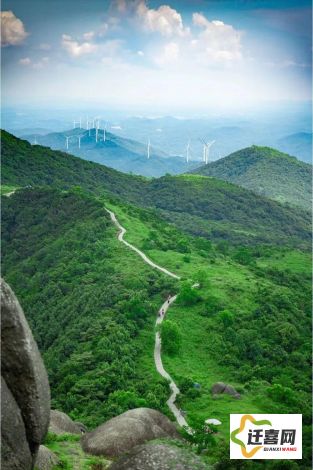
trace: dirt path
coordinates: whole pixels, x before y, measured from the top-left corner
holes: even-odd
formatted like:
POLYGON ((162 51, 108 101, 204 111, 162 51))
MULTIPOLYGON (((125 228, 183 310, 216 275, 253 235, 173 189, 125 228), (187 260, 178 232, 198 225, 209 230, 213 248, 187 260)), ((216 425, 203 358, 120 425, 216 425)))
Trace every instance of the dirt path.
MULTIPOLYGON (((167 402, 168 407, 174 415, 178 424, 182 427, 185 427, 188 433, 192 434, 192 428, 190 428, 185 418, 175 404, 176 398, 180 392, 179 389, 169 374, 164 368, 161 356, 161 339, 160 334, 157 330, 155 337, 154 360, 156 369, 160 375, 169 381, 169 385, 172 392, 167 402)), ((113 223, 116 225, 119 231, 118 236, 118 240, 134 251, 148 264, 152 267, 176 279, 181 279, 179 276, 156 264, 152 261, 141 251, 133 245, 124 240, 124 237, 126 230, 118 221, 114 213, 106 208, 105 209, 109 214, 113 223)), ((177 295, 171 297, 161 306, 160 311, 164 310, 164 314, 161 316, 158 315, 156 322, 156 326, 161 324, 169 307, 177 299, 177 295)), ((195 288, 199 287, 198 282, 191 287, 195 288)))
MULTIPOLYGON (((166 371, 163 366, 161 355, 161 338, 159 332, 156 332, 154 354, 154 359, 156 368, 160 375, 169 381, 170 388, 172 392, 167 402, 167 405, 174 415, 179 425, 186 428, 191 432, 187 422, 179 409, 176 407, 175 402, 177 396, 180 392, 177 386, 171 377, 166 371)), ((180 279, 180 277, 164 268, 154 263, 140 250, 131 244, 124 240, 124 237, 126 230, 118 221, 114 213, 110 210, 106 209, 110 216, 112 221, 119 229, 118 240, 134 251, 148 264, 154 268, 176 279, 180 279)), ((160 311, 164 310, 164 316, 157 316, 156 324, 157 326, 161 324, 164 318, 166 312, 170 306, 176 299, 178 295, 175 295, 165 302, 161 307, 160 311)))

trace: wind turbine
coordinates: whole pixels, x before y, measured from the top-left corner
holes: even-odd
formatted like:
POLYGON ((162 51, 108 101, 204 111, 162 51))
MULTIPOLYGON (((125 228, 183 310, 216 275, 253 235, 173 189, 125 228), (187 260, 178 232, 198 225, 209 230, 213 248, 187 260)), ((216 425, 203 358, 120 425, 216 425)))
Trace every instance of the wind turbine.
POLYGON ((148 140, 147 151, 147 159, 150 159, 150 150, 151 144, 150 143, 150 139, 148 140))
POLYGON ((215 143, 215 140, 209 142, 205 142, 202 138, 201 141, 202 143, 203 141, 203 162, 206 164, 208 164, 209 160, 209 154, 211 146, 215 143))
POLYGON ((66 148, 68 151, 69 145, 69 138, 71 137, 67 136, 65 137, 66 139, 66 148))
POLYGON ((204 163, 208 164, 209 160, 209 155, 211 146, 215 143, 215 140, 212 141, 208 142, 207 141, 206 148, 206 162, 204 163))
POLYGON ((186 147, 186 160, 187 164, 189 162, 189 158, 190 144, 190 138, 186 147))
POLYGON ((82 128, 82 119, 80 116, 79 123, 79 127, 82 128))
POLYGON ((34 145, 37 145, 38 143, 35 135, 34 141, 34 145))
POLYGON ((78 147, 80 150, 81 146, 81 136, 78 136, 78 147))
POLYGON ((105 124, 105 126, 103 130, 103 142, 107 141, 106 140, 106 132, 107 124, 105 124))
POLYGON ((98 142, 98 137, 99 125, 99 121, 97 121, 96 134, 96 142, 98 142))
POLYGON ((80 124, 80 121, 78 121, 74 120, 73 123, 73 129, 77 128, 76 127, 76 124, 80 124))

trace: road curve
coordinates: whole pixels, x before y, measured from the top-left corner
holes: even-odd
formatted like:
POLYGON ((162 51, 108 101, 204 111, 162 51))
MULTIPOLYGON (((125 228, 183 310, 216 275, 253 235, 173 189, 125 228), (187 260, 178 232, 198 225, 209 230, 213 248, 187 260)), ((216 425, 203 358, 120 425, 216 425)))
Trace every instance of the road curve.
POLYGON ((124 236, 126 232, 126 230, 118 221, 114 213, 106 208, 105 209, 109 214, 113 223, 116 225, 119 230, 118 239, 120 241, 123 243, 132 250, 136 252, 144 261, 152 267, 162 272, 171 277, 176 279, 180 279, 180 277, 166 269, 156 264, 152 261, 141 251, 133 245, 124 240, 124 236))
MULTIPOLYGON (((179 389, 171 377, 164 368, 161 357, 161 339, 160 334, 157 330, 155 338, 154 359, 156 368, 160 375, 169 381, 169 385, 172 392, 167 402, 167 405, 174 415, 179 425, 186 428, 187 432, 192 433, 192 431, 181 412, 175 404, 176 397, 180 393, 179 389)), ((113 223, 118 227, 119 231, 118 236, 118 240, 134 251, 148 264, 154 268, 176 279, 180 279, 179 276, 158 265, 153 262, 140 250, 131 244, 124 240, 124 237, 126 230, 118 221, 114 213, 106 208, 105 209, 109 214, 113 223)), ((160 311, 164 310, 164 314, 161 316, 158 315, 156 322, 156 326, 161 324, 164 318, 166 312, 170 306, 176 299, 178 295, 176 295, 169 298, 161 307, 160 311)))

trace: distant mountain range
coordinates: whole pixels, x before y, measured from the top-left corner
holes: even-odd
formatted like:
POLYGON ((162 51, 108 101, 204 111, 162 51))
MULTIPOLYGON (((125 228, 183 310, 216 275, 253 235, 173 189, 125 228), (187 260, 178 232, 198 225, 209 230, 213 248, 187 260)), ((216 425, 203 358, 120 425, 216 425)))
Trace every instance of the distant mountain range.
POLYGON ((155 209, 166 219, 184 231, 216 240, 228 240, 235 244, 278 243, 276 244, 293 243, 298 247, 310 240, 310 218, 309 213, 298 208, 290 208, 238 186, 218 179, 195 175, 166 176, 156 179, 148 179, 141 176, 129 175, 95 163, 76 158, 70 154, 49 149, 38 145, 34 146, 3 131, 2 136, 2 184, 11 186, 44 185, 54 186, 59 189, 68 189, 74 186, 80 186, 83 190, 98 194, 106 194, 112 197, 118 197, 128 202, 155 209))
POLYGON ((287 152, 298 157, 302 160, 311 163, 312 161, 312 133, 301 132, 295 133, 282 138, 277 141, 277 148, 282 151, 287 152))
POLYGON ((98 139, 96 142, 96 129, 88 130, 78 128, 67 131, 49 133, 45 135, 33 134, 22 136, 32 144, 38 144, 50 147, 52 149, 65 151, 90 161, 97 162, 126 173, 131 173, 151 177, 159 177, 168 173, 173 174, 183 173, 194 167, 195 167, 195 162, 187 164, 185 159, 177 156, 170 156, 154 147, 150 146, 150 159, 147 158, 148 149, 146 145, 136 141, 118 136, 110 132, 106 132, 104 141, 104 132, 101 128, 98 132, 98 139))
POLYGON ((311 206, 312 167, 308 164, 300 161, 295 158, 274 149, 267 147, 252 146, 241 150, 217 161, 191 171, 196 174, 215 177, 239 185, 260 195, 265 196, 283 203, 288 203, 309 210, 311 206))

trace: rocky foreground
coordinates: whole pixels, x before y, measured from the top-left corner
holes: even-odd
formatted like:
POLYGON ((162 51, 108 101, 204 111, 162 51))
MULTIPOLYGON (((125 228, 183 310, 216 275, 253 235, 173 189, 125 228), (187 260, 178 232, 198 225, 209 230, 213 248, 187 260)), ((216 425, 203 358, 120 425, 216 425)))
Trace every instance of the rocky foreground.
POLYGON ((14 294, 5 281, 1 281, 1 304, 2 310, 1 323, 2 347, 1 364, 2 368, 1 387, 2 398, 1 409, 2 426, 1 431, 1 470, 48 470, 65 468, 58 456, 45 445, 45 440, 53 438, 71 453, 73 470, 82 468, 120 470, 170 470, 174 468, 178 470, 208 469, 199 458, 188 450, 183 448, 183 443, 174 423, 161 413, 150 408, 141 408, 130 410, 110 420, 89 432, 82 423, 75 422, 63 412, 56 410, 50 410, 50 389, 46 370, 22 309, 14 294))

